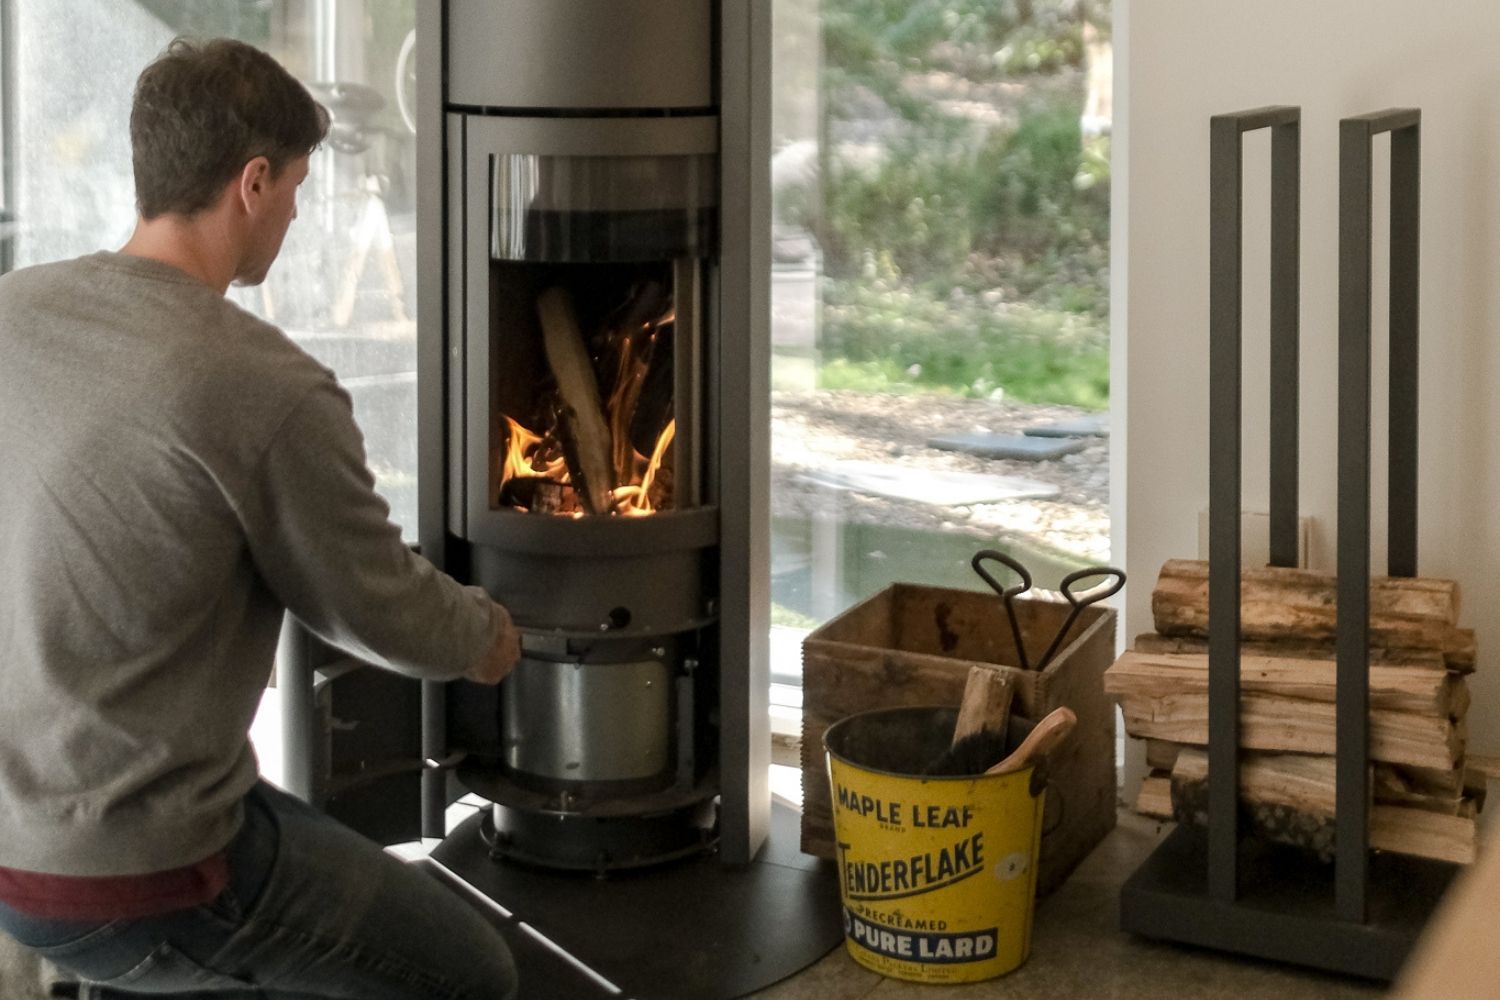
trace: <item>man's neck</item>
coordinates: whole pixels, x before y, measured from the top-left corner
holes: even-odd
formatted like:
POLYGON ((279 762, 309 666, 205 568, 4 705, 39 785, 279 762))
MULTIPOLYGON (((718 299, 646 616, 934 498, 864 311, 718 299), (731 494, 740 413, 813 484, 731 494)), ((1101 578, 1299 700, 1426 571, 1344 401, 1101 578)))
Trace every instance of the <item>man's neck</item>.
POLYGON ((191 217, 168 214, 149 220, 139 219, 131 237, 119 252, 123 254, 157 261, 174 267, 201 281, 223 294, 235 276, 238 261, 232 258, 233 241, 216 215, 210 212, 191 217))

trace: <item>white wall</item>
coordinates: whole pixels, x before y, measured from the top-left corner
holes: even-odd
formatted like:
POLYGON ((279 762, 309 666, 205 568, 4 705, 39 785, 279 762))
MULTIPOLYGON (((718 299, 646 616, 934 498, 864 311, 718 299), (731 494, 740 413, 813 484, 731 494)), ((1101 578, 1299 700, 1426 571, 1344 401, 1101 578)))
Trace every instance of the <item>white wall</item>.
MULTIPOLYGON (((1477 628, 1479 656, 1470 721, 1471 752, 1500 753, 1500 395, 1490 388, 1500 382, 1500 292, 1500 32, 1492 0, 1455 0, 1421 5, 1404 0, 1120 0, 1115 18, 1124 42, 1116 56, 1127 84, 1117 104, 1116 188, 1117 348, 1129 382, 1122 410, 1123 493, 1117 505, 1130 579, 1125 635, 1150 631, 1149 595, 1162 561, 1197 552, 1197 512, 1207 504, 1209 115, 1274 104, 1302 107, 1302 263, 1301 510, 1313 519, 1312 568, 1334 569, 1336 481, 1337 131, 1340 117, 1396 106, 1420 107, 1422 122, 1420 573, 1460 580, 1464 595, 1463 624, 1477 628)), ((1266 509, 1266 329, 1269 137, 1264 131, 1248 137, 1245 191, 1245 510, 1266 509)), ((1375 324, 1377 352, 1384 353, 1386 139, 1376 140, 1375 324)), ((1373 565, 1384 569, 1384 390, 1376 389, 1373 565)), ((1377 360, 1376 387, 1386 368, 1377 360)))

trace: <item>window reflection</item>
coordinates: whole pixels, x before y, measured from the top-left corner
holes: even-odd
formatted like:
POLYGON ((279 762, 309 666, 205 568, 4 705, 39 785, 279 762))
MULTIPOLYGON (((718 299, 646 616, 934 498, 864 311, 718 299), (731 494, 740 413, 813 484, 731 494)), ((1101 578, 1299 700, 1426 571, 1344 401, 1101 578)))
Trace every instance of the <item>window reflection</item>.
POLYGON ((264 286, 229 291, 236 303, 276 324, 335 372, 351 393, 378 486, 409 538, 416 533, 414 192, 414 131, 402 109, 410 106, 412 78, 410 60, 415 0, 27 0, 11 5, 11 36, 4 46, 13 93, 6 95, 6 208, 13 218, 10 266, 18 267, 119 247, 128 238, 135 218, 128 131, 131 92, 138 72, 178 34, 235 37, 265 49, 295 73, 334 114, 334 131, 315 157, 280 258, 264 286))

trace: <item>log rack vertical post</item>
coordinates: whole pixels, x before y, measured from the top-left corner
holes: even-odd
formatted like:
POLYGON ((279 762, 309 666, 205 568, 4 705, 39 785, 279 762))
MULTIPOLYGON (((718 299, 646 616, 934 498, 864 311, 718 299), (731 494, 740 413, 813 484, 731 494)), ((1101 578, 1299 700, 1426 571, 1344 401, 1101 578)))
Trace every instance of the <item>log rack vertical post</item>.
POLYGON ((1369 671, 1372 148, 1374 135, 1391 132, 1389 471, 1389 575, 1416 576, 1419 175, 1420 111, 1399 109, 1348 118, 1340 122, 1338 445, 1338 594, 1336 728, 1336 840, 1334 865, 1322 864, 1305 852, 1240 835, 1238 784, 1240 746, 1239 691, 1242 340, 1241 330, 1243 134, 1261 128, 1272 128, 1270 402, 1271 565, 1297 565, 1299 108, 1270 106, 1211 119, 1210 292, 1209 798, 1207 831, 1185 824, 1173 831, 1121 889, 1121 928, 1133 933, 1388 981, 1395 975, 1458 869, 1448 863, 1369 851, 1369 671))
POLYGON ((1419 199, 1420 111, 1396 109, 1343 119, 1340 123, 1337 568, 1338 592, 1336 748, 1336 906, 1340 919, 1361 922, 1367 917, 1369 788, 1368 747, 1368 654, 1371 505, 1371 395, 1372 147, 1375 134, 1390 131, 1389 392, 1389 437, 1388 574, 1409 577, 1416 576, 1419 199))
POLYGON ((1237 898, 1239 722, 1239 683, 1242 379, 1242 170, 1244 133, 1272 128, 1271 243, 1271 476, 1273 565, 1296 566, 1298 383, 1300 109, 1280 105, 1211 118, 1210 293, 1210 622, 1223 625, 1210 630, 1209 752, 1210 890, 1215 898, 1230 904, 1237 898))

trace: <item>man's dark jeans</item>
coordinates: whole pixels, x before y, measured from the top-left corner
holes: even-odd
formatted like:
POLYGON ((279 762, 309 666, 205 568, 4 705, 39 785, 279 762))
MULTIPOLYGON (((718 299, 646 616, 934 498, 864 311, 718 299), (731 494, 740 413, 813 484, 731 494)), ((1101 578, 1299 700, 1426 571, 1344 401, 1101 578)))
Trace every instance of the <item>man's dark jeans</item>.
POLYGON ((516 972, 506 945, 495 930, 445 886, 296 799, 262 782, 247 796, 245 825, 229 848, 231 885, 209 905, 146 919, 102 923, 28 918, 0 904, 0 929, 83 980, 79 996, 101 998, 152 995, 198 996, 229 1000, 509 1000, 516 995, 516 972))

